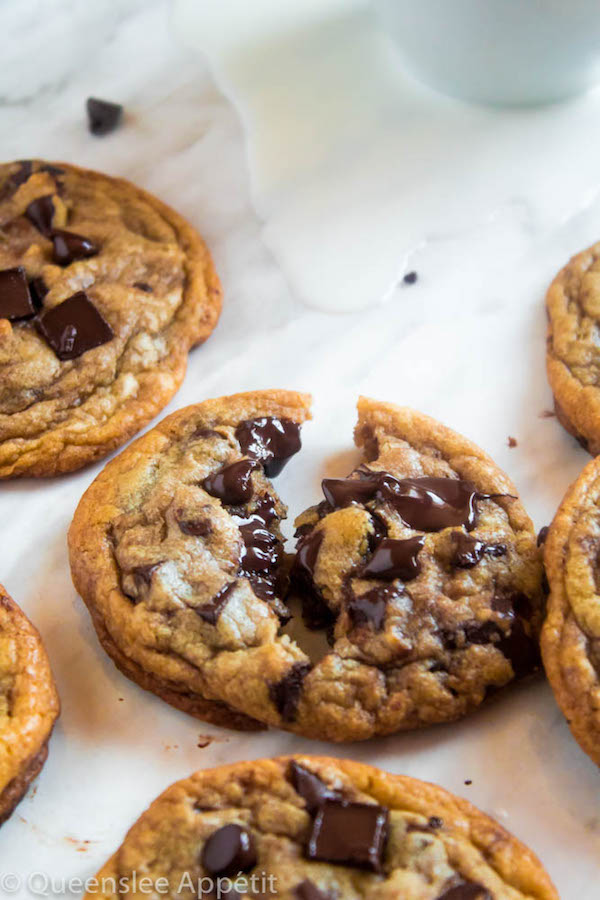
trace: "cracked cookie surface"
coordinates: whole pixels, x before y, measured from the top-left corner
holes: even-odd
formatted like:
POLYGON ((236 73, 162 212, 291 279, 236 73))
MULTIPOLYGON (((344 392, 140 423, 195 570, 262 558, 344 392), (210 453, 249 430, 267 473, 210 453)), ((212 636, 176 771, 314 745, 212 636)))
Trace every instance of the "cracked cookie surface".
POLYGON ((222 306, 220 286, 207 249, 193 228, 165 204, 127 181, 65 164, 24 161, 0 166, 0 478, 24 475, 46 476, 73 470, 104 456, 144 426, 172 397, 184 377, 188 351, 211 334, 222 306))
POLYGON ((125 674, 198 717, 236 727, 278 726, 309 737, 337 741, 357 740, 461 717, 491 693, 538 666, 537 636, 542 616, 541 563, 532 526, 509 480, 480 449, 422 414, 362 399, 355 439, 371 460, 350 478, 324 481, 325 494, 345 495, 336 509, 326 502, 299 517, 300 538, 293 574, 304 590, 309 589, 308 611, 333 631, 333 647, 314 665, 302 647, 280 628, 289 615, 285 605, 278 522, 286 511, 267 478, 274 461, 264 457, 265 423, 273 417, 299 425, 308 415, 308 398, 287 392, 257 392, 198 404, 171 416, 109 464, 80 501, 69 535, 74 584, 90 609, 102 643, 125 674), (397 495, 409 479, 414 497, 397 495))
POLYGON ((599 573, 600 535, 600 463, 596 458, 586 466, 579 477, 567 492, 549 529, 545 544, 545 564, 550 590, 547 615, 542 632, 542 652, 545 669, 556 698, 576 739, 587 754, 600 766, 600 577, 599 573))
POLYGON ((548 379, 554 395, 557 416, 562 425, 593 455, 600 453, 600 359, 597 336, 600 320, 600 242, 573 257, 554 279, 547 293, 546 302, 549 323, 548 327, 546 360, 548 379))
POLYGON ((47 656, 38 633, 20 609, 0 585, 0 824, 7 819, 43 766, 48 752, 47 746, 59 709, 59 702, 47 656))
POLYGON ((557 893, 539 861, 527 847, 476 808, 436 786, 358 763, 323 757, 294 757, 240 763, 197 773, 167 789, 133 825, 120 848, 98 874, 99 890, 89 895, 115 898, 126 893, 135 875, 148 877, 150 887, 161 879, 161 893, 166 896, 212 897, 210 882, 225 890, 234 882, 232 897, 279 897, 283 900, 480 900, 558 900, 557 893), (122 885, 119 894, 111 885, 122 885))

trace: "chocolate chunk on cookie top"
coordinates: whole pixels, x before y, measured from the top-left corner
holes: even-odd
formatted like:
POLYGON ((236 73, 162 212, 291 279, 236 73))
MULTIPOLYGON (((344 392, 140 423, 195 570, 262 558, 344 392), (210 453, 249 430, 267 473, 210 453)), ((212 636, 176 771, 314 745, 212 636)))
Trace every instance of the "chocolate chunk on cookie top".
POLYGON ((310 671, 297 704, 297 721, 306 708, 308 733, 334 739, 364 737, 454 719, 466 714, 499 688, 539 668, 538 638, 543 612, 542 565, 533 528, 507 476, 473 443, 418 412, 361 398, 355 438, 367 459, 349 477, 323 480, 323 501, 297 518, 297 557, 291 574, 303 599, 306 625, 333 629, 333 651, 310 671))
POLYGON ((545 537, 543 544, 546 572, 549 586, 548 609, 542 632, 542 653, 545 670, 557 701, 577 742, 596 764, 600 765, 600 462, 597 457, 588 464, 566 494, 545 537))
POLYGON ((16 604, 0 585, 0 825, 8 818, 42 768, 48 754, 48 745, 51 733, 59 712, 59 701, 49 663, 39 634, 16 604))
POLYGON ((178 214, 131 183, 65 164, 53 165, 35 159, 0 165, 0 319, 4 320, 0 336, 0 478, 28 475, 45 476, 73 470, 107 454, 139 430, 170 400, 184 377, 188 351, 211 334, 220 313, 221 291, 208 251, 195 231, 178 214))
POLYGON ((98 874, 98 887, 85 900, 97 897, 114 900, 110 885, 132 883, 133 872, 142 873, 170 900, 180 897, 182 883, 194 887, 193 897, 233 896, 242 896, 288 900, 524 900, 558 900, 558 895, 540 862, 527 847, 476 808, 436 786, 346 760, 307 756, 241 762, 220 768, 202 770, 168 788, 133 825, 122 844, 98 874), (299 769, 319 785, 320 802, 308 806, 289 772, 299 769))

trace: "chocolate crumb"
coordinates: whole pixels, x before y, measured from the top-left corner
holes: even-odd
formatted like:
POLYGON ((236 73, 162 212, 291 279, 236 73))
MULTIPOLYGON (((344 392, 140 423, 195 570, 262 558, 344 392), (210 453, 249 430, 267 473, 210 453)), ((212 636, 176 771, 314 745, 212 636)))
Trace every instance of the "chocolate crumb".
POLYGON ((464 784, 468 786, 472 784, 472 780, 470 779, 468 779, 464 781, 464 784))
POLYGON ((416 283, 418 279, 418 273, 414 270, 406 273, 403 277, 403 283, 407 285, 412 285, 416 283))
POLYGON ((548 409, 544 409, 539 415, 539 418, 551 418, 556 416, 556 413, 552 410, 548 409))
POLYGON ((514 448, 518 446, 517 440, 513 437, 509 436, 507 440, 508 447, 510 448, 514 448))

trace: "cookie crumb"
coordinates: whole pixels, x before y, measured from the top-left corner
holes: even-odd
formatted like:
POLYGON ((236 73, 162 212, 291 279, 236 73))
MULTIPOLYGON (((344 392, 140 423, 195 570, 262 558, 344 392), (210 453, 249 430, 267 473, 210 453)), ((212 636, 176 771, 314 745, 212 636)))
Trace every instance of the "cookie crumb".
POLYGON ((556 416, 555 410, 545 409, 539 414, 539 418, 551 418, 556 416))
POLYGON ((198 748, 203 749, 209 746, 213 742, 213 738, 208 735, 199 735, 197 745, 198 748))
POLYGON ((510 436, 509 436, 507 440, 508 447, 510 448, 514 448, 518 446, 518 442, 517 441, 514 437, 510 436))
POLYGON ((418 273, 414 270, 406 273, 403 277, 403 283, 407 285, 412 285, 416 283, 418 279, 418 273))

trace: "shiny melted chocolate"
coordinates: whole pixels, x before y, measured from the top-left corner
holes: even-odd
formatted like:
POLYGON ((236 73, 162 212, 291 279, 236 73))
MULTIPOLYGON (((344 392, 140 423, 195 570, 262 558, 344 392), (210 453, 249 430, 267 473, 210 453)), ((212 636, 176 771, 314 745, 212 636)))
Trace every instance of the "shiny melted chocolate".
POLYGON ((258 461, 263 465, 265 473, 268 477, 274 477, 279 474, 289 459, 301 449, 300 426, 289 419, 273 417, 263 417, 242 422, 237 426, 235 434, 243 454, 258 461))

